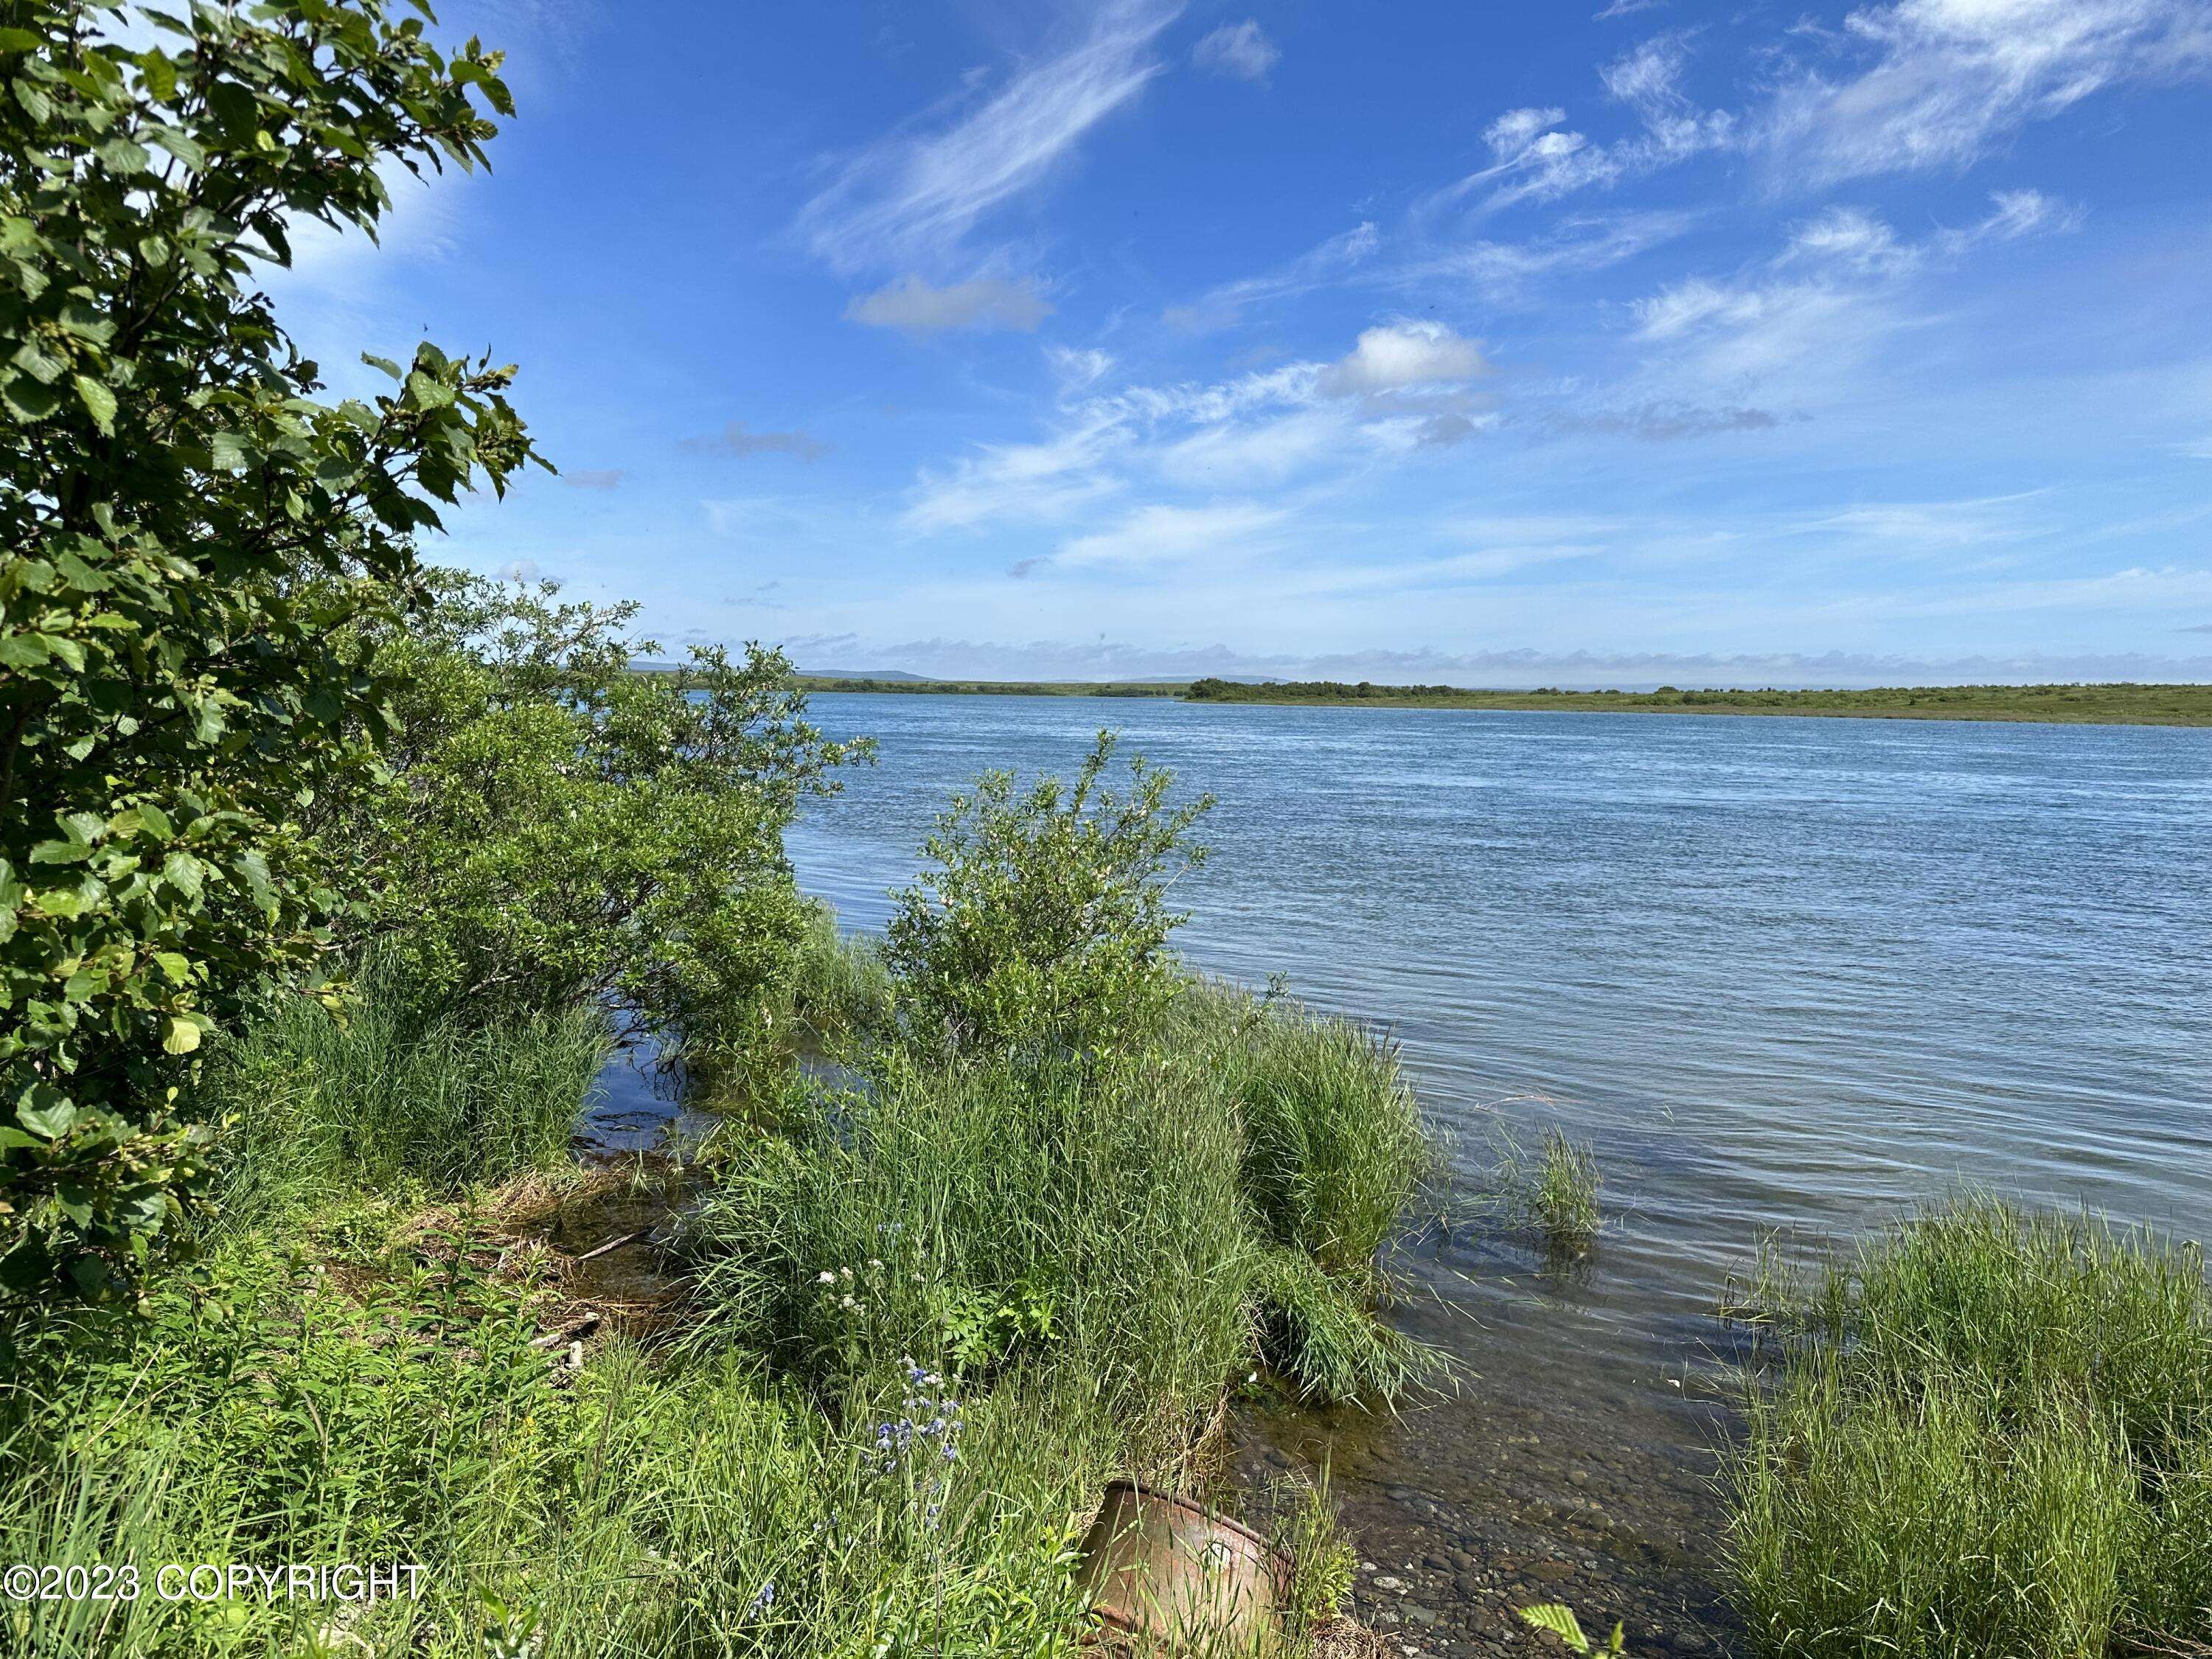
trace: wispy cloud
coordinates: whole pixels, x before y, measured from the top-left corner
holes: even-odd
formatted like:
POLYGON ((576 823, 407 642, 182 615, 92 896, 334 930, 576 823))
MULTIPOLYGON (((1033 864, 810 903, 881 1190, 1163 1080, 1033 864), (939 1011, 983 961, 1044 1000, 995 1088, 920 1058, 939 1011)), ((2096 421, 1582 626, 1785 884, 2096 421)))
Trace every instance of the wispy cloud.
POLYGON ((1695 347, 1695 356, 1677 359, 1706 385, 1747 386, 1786 370, 1811 367, 1832 374, 1865 355, 1881 337, 1920 321, 1909 303, 1914 277, 1943 269, 1980 244, 2069 229, 2080 222, 2080 211, 2033 190, 2021 190, 1993 196, 1991 213, 1972 225, 1938 229, 1919 243, 1907 241, 1874 213, 1856 207, 1833 206, 1792 227, 1779 252, 1723 279, 1693 275, 1634 303, 1639 338, 1665 349, 1695 347))
POLYGON ((1248 19, 1240 23, 1223 25, 1200 40, 1191 54, 1195 66, 1217 75, 1262 82, 1280 58, 1280 52, 1266 35, 1256 20, 1248 19))
POLYGON ((1070 539, 1060 544, 1051 562, 1059 567, 1146 566, 1231 555, 1248 556, 1256 550, 1267 534, 1287 521, 1288 511, 1247 501, 1188 507, 1152 504, 1137 508, 1109 528, 1070 539))
POLYGON ((926 532, 966 529, 993 521, 1058 519, 1117 491, 1121 482, 1106 470, 1107 459, 1129 440, 1125 419, 1110 407, 1093 406, 1082 410, 1075 425, 1052 437, 1036 443, 985 445, 942 471, 925 471, 902 519, 908 528, 926 532))
POLYGON ((562 476, 564 483, 572 488, 604 491, 618 488, 626 475, 623 469, 587 469, 566 471, 562 476))
POLYGON ((1155 40, 1181 7, 1157 0, 1111 0, 1096 11, 1088 33, 1068 47, 1020 70, 980 104, 927 131, 897 131, 843 161, 831 182, 801 210, 796 228, 808 247, 836 270, 939 270, 984 216, 1048 179, 1095 126, 1137 97, 1164 67, 1152 52, 1155 40))
POLYGON ((783 453, 810 463, 828 452, 829 444, 803 431, 758 432, 750 431, 744 422, 732 420, 719 434, 681 440, 678 447, 690 453, 744 457, 762 453, 783 453))
POLYGON ((1851 12, 1841 50, 1861 58, 1857 69, 1805 70, 1783 86, 1759 122, 1761 141, 1773 159, 1777 183, 1793 188, 1895 171, 1966 167, 2026 124, 2055 116, 2109 87, 2129 82, 2172 82, 2212 73, 2212 8, 2193 0, 1901 0, 1851 12))
POLYGON ((873 326, 898 328, 914 333, 999 329, 1031 332, 1054 308, 1028 283, 981 277, 934 288, 917 275, 909 275, 901 281, 853 300, 843 314, 849 319, 873 326))
POLYGON ((1193 303, 1167 307, 1163 319, 1171 326, 1194 331, 1231 326, 1240 320, 1246 308, 1262 302, 1299 295, 1340 281, 1362 266, 1381 245, 1376 224, 1364 222, 1349 230, 1332 237, 1273 271, 1217 286, 1193 303))

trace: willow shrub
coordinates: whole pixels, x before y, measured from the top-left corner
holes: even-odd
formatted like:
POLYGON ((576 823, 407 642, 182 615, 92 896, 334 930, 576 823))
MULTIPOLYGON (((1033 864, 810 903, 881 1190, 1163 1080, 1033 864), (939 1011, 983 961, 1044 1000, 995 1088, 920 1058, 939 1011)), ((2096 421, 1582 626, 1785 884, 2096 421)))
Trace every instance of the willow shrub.
POLYGON ((989 771, 950 804, 921 850, 933 866, 900 896, 887 932, 886 961, 898 985, 900 1015, 908 1042, 941 1053, 995 1054, 1126 1047, 1176 998, 1183 977, 1166 943, 1184 916, 1168 908, 1165 893, 1176 874, 1202 866, 1207 852, 1189 833, 1213 803, 1208 796, 1171 806, 1172 774, 1133 757, 1124 790, 1107 783, 1116 738, 1103 731, 1070 785, 1047 775, 1018 792, 1011 772, 989 771))
POLYGON ((1752 1401, 1747 1440, 1734 1465, 1730 1551, 1748 1624, 1765 1651, 1788 1655, 2079 1656, 2138 1646, 2178 1651, 2212 1639, 2212 1307, 2201 1251, 2082 1219, 2027 1215, 1997 1203, 1971 1200, 1904 1225, 1810 1281, 1769 1276, 1751 1313, 1778 1334, 1781 1350, 1752 1401))
POLYGON ((12 0, 0 16, 0 1289, 31 1297, 125 1288, 205 1170, 200 1142, 168 1103, 207 1033, 234 1024, 271 973, 311 972, 345 894, 301 811, 365 764, 386 728, 390 686, 363 641, 403 614, 417 574, 416 538, 440 529, 439 507, 485 484, 499 493, 534 453, 505 395, 515 371, 419 345, 407 366, 369 359, 393 384, 368 400, 328 398, 320 369, 285 335, 261 289, 266 265, 289 264, 289 229, 317 222, 372 234, 400 172, 482 164, 495 113, 513 113, 495 52, 436 50, 411 8, 380 0, 162 9, 75 0, 12 0))

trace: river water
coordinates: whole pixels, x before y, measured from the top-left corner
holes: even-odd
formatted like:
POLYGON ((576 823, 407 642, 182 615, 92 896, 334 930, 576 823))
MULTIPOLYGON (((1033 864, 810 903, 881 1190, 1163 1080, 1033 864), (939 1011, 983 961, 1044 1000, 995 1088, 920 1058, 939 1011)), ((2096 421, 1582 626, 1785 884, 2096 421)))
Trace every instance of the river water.
POLYGON ((1364 1559, 1360 1607, 1399 1646, 1423 1652, 1530 1652, 1510 1608, 1554 1598, 1629 1626, 1644 1651, 1724 1651, 1713 1468, 1733 1411, 1715 1300, 1766 1231, 1845 1237, 1950 1189, 1977 1186, 2212 1239, 2212 730, 1957 722, 1206 706, 1150 700, 827 694, 812 705, 831 734, 876 736, 882 758, 805 816, 788 842, 803 886, 833 901, 848 927, 878 928, 946 795, 986 768, 1071 772, 1101 726, 1219 803, 1204 826, 1212 860, 1177 889, 1193 965, 1257 984, 1280 972, 1304 1000, 1389 1028, 1465 1182, 1479 1182, 1502 1132, 1529 1142, 1553 1123, 1596 1146, 1608 1225, 1589 1257, 1565 1269, 1480 1228, 1427 1238, 1399 1264, 1413 1293, 1397 1316, 1462 1360, 1462 1389, 1395 1417, 1284 1418, 1252 1427, 1241 1455, 1248 1472, 1325 1458, 1364 1559))

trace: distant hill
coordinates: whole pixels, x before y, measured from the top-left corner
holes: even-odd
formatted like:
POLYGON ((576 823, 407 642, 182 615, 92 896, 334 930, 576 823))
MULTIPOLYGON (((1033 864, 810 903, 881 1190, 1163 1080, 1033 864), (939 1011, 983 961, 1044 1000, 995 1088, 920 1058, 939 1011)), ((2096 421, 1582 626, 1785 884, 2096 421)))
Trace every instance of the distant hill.
POLYGON ((869 670, 866 671, 845 671, 798 667, 792 670, 796 678, 813 679, 890 681, 927 683, 933 678, 902 671, 869 670))

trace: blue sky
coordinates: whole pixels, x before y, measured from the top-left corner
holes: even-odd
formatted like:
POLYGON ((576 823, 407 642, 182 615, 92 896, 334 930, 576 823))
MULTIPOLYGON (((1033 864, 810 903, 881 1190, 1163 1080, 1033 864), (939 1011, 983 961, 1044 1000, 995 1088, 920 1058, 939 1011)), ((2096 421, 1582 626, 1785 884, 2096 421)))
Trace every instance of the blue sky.
POLYGON ((1288 3, 614 4, 486 3, 445 9, 447 29, 507 47, 521 117, 492 145, 494 174, 405 189, 383 246, 317 237, 271 288, 303 341, 329 364, 430 337, 520 362, 519 402, 563 475, 465 509, 437 557, 556 577, 586 596, 636 598, 663 641, 778 641, 804 665, 1000 676, 1259 672, 1488 684, 1894 683, 1901 679, 2212 678, 2212 8, 2207 0, 1901 0, 1891 4, 1288 3))

